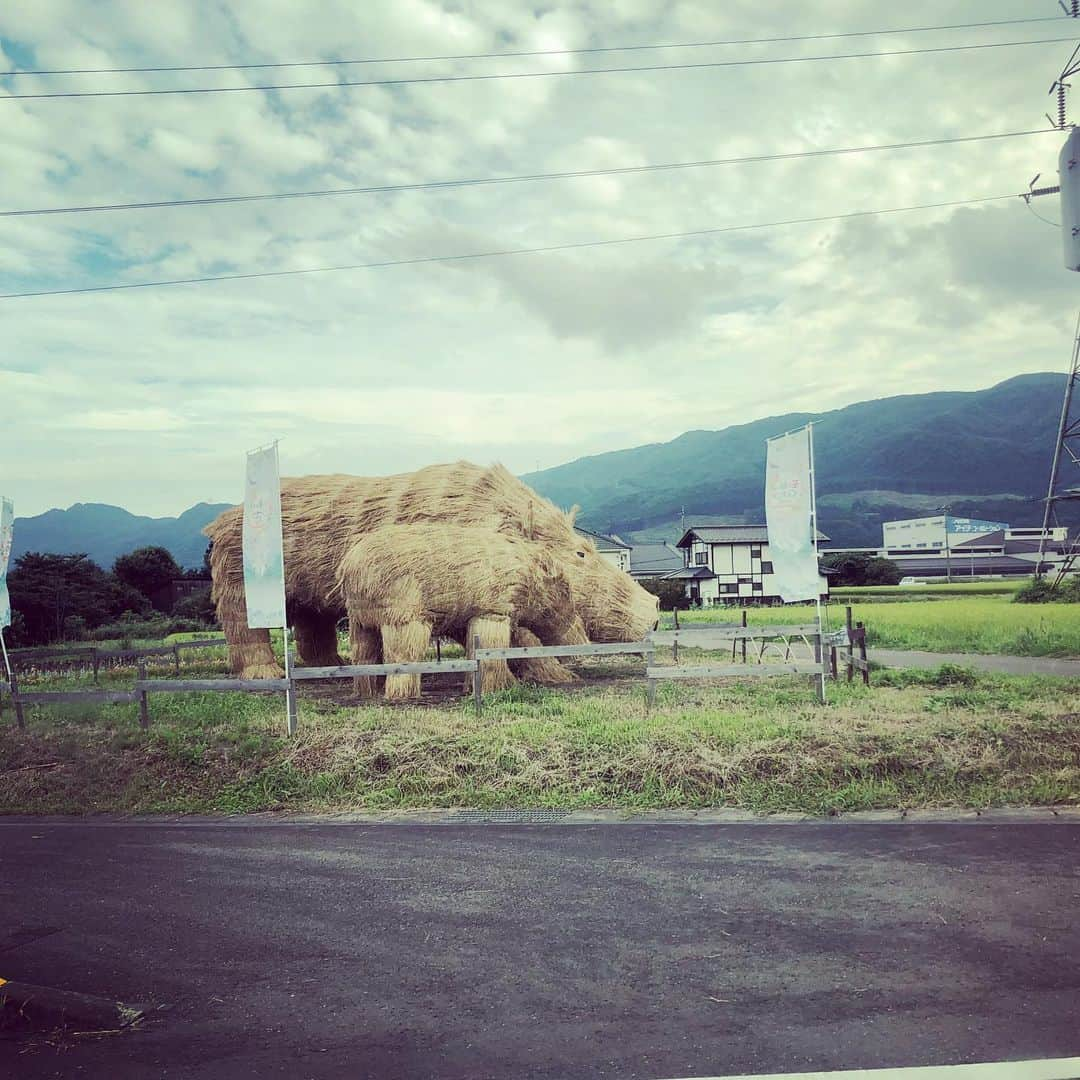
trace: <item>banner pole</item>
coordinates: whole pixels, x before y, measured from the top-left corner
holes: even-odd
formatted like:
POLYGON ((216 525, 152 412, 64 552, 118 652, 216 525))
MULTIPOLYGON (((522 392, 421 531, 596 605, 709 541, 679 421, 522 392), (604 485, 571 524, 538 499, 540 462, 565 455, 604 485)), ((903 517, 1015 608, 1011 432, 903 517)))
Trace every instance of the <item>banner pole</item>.
POLYGON ((4 631, 5 627, 0 626, 0 651, 2 651, 5 672, 7 676, 7 680, 10 686, 12 680, 12 673, 10 661, 4 637, 4 631))
MULTIPOLYGON (((811 523, 813 544, 815 556, 815 568, 820 578, 818 526, 816 502, 816 485, 813 436, 813 423, 807 423, 811 504, 811 523)), ((825 648, 820 583, 817 584, 816 591, 816 610, 818 629, 818 658, 819 662, 818 685, 818 700, 823 705, 826 700, 825 659, 825 648)))
MULTIPOLYGON (((292 676, 292 668, 290 652, 289 632, 287 622, 287 599, 284 569, 284 524, 279 515, 281 534, 282 566, 282 603, 284 672, 287 683, 286 691, 287 733, 290 737, 296 734, 298 723, 297 707, 292 676)), ((280 508, 280 460, 278 446, 280 440, 274 440, 273 444, 278 482, 278 503, 280 508)))
POLYGON ((5 599, 4 610, 0 614, 0 649, 2 653, 7 680, 14 694, 13 674, 4 636, 4 630, 11 621, 11 606, 6 582, 14 519, 14 506, 12 500, 0 496, 0 585, 4 590, 5 599))

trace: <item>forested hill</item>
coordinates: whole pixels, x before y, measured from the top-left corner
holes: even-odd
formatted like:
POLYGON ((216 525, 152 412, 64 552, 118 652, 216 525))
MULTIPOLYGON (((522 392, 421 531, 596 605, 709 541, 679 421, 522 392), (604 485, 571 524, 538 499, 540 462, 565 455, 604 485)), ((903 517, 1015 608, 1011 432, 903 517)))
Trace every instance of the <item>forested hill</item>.
POLYGON ((54 509, 33 517, 15 518, 12 558, 31 551, 65 554, 84 552, 95 562, 106 568, 110 567, 117 556, 143 546, 162 546, 169 550, 183 568, 199 568, 202 564, 208 540, 201 534, 204 527, 229 505, 200 503, 174 518, 153 518, 134 515, 119 507, 105 504, 79 503, 65 510, 54 509))
POLYGON ((676 536, 683 509, 687 520, 708 516, 752 523, 764 521, 765 440, 813 420, 820 525, 836 544, 873 545, 880 544, 882 520, 920 515, 948 502, 956 515, 1006 520, 1014 524, 1040 524, 1050 462, 1064 391, 1064 375, 1044 373, 1016 377, 981 391, 908 395, 864 402, 825 413, 789 413, 715 431, 690 431, 671 441, 591 456, 522 478, 561 506, 581 505, 580 523, 589 528, 643 538, 676 536))

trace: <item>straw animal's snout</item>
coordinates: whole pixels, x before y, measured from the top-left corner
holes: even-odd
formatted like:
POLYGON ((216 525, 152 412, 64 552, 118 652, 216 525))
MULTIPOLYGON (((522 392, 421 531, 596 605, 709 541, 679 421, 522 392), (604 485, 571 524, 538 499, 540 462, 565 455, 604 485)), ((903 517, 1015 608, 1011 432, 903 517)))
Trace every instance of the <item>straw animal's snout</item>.
POLYGON ((645 590, 624 571, 615 567, 594 551, 586 550, 585 559, 571 559, 569 569, 574 590, 575 607, 581 617, 590 642, 639 641, 658 624, 658 598, 645 590))

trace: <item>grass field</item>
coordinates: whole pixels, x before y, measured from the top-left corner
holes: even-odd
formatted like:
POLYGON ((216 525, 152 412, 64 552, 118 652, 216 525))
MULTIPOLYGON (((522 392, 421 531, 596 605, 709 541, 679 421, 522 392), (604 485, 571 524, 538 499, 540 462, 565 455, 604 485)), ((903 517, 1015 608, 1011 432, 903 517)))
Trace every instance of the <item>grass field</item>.
MULTIPOLYGON (((894 603, 852 602, 853 619, 866 624, 868 645, 892 648, 946 652, 997 653, 1028 656, 1080 657, 1080 604, 1070 603, 1022 605, 1013 603, 1008 595, 991 596, 954 596, 938 599, 920 599, 894 603)), ((751 624, 790 624, 814 621, 813 605, 778 608, 750 609, 748 619, 751 624)), ((686 625, 739 620, 741 612, 716 607, 679 613, 680 623, 686 625)), ((831 628, 843 627, 845 605, 834 601, 827 610, 831 628)))
POLYGON ((1030 577, 1014 580, 984 581, 923 584, 912 586, 892 586, 838 587, 830 590, 833 599, 872 599, 882 597, 900 597, 907 599, 929 596, 1013 595, 1022 587, 1030 583, 1030 577))
POLYGON ((985 676, 947 667, 938 672, 875 672, 875 686, 831 684, 828 708, 816 707, 808 680, 788 679, 661 686, 656 710, 646 714, 641 680, 555 691, 525 687, 489 697, 480 718, 465 700, 412 708, 338 704, 311 695, 301 698, 299 735, 285 740, 281 695, 154 695, 151 729, 141 732, 133 705, 30 707, 26 733, 14 729, 9 708, 0 727, 0 813, 165 812, 531 806, 646 808, 725 806, 820 813, 887 807, 1080 803, 1080 690, 1075 681, 985 676))

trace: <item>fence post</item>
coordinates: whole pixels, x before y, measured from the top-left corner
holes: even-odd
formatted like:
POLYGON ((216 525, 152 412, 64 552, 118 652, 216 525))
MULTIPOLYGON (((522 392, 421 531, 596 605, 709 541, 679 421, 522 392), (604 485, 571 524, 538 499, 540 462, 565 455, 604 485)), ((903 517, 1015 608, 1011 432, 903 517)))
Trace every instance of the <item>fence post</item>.
POLYGON ((473 658, 476 663, 476 667, 473 672, 473 680, 474 702, 477 714, 482 713, 482 679, 480 663, 477 657, 477 653, 480 648, 480 635, 474 635, 473 644, 474 654, 473 658))
POLYGON ((12 665, 10 676, 10 687, 16 716, 17 726, 20 730, 25 730, 25 720, 22 706, 19 695, 18 680, 14 665, 12 665))
POLYGON ((847 605, 845 609, 845 624, 848 638, 846 674, 848 683, 853 680, 854 665, 853 663, 855 643, 852 636, 853 632, 852 613, 851 605, 847 605))
MULTIPOLYGON (((747 639, 744 637, 741 644, 742 661, 745 665, 747 661, 747 639)), ((742 627, 746 628, 748 624, 747 611, 744 607, 742 610, 742 627)))
POLYGON ((651 711, 655 707, 656 691, 657 680, 651 678, 647 680, 647 711, 651 711))
MULTIPOLYGON (((148 729, 149 725, 148 696, 144 687, 140 686, 138 691, 139 713, 139 720, 140 726, 144 731, 148 729)), ((139 660, 137 669, 139 682, 142 683, 146 678, 146 666, 145 661, 139 660)))
POLYGON ((837 647, 833 644, 830 651, 830 657, 831 677, 834 681, 838 681, 838 664, 837 647))
POLYGON ((97 646, 94 645, 92 655, 93 679, 95 684, 97 684, 99 680, 99 676, 100 660, 97 646))
POLYGON ((180 647, 178 643, 174 643, 173 648, 174 663, 176 675, 179 677, 181 669, 180 652, 180 647))
POLYGON ((862 670, 862 677, 864 685, 869 686, 869 672, 867 664, 867 659, 866 636, 863 622, 860 621, 856 623, 856 628, 858 632, 860 658, 864 663, 862 670))

